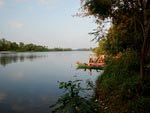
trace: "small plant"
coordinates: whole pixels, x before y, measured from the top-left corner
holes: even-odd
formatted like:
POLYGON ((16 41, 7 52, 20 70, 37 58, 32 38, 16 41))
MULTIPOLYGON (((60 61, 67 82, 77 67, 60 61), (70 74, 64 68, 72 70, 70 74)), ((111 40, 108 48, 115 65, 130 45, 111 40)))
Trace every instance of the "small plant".
MULTIPOLYGON (((53 105, 49 107, 54 109, 52 113, 98 113, 98 105, 95 100, 94 102, 92 99, 88 99, 85 97, 80 96, 81 91, 88 90, 90 90, 89 85, 88 88, 82 88, 81 85, 81 80, 74 80, 76 81, 60 82, 59 83, 59 87, 60 89, 64 89, 65 93, 65 94, 62 95, 54 105, 53 105)), ((90 81, 89 83, 91 84, 90 81)))

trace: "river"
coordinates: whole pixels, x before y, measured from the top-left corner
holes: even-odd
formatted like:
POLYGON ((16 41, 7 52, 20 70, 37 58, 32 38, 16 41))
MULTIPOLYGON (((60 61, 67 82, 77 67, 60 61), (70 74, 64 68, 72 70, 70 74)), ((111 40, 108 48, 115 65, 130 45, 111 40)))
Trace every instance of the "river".
POLYGON ((29 52, 5 54, 0 54, 0 113, 50 113, 51 111, 52 110, 48 107, 57 101, 58 97, 62 94, 62 89, 61 91, 58 87, 58 81, 64 81, 80 79, 84 80, 84 81, 88 79, 94 81, 95 81, 97 77, 99 74, 99 72, 93 71, 91 72, 87 70, 88 71, 80 70, 76 70, 76 62, 78 61, 87 62, 90 54, 92 53, 88 51, 71 51, 69 52, 29 52))

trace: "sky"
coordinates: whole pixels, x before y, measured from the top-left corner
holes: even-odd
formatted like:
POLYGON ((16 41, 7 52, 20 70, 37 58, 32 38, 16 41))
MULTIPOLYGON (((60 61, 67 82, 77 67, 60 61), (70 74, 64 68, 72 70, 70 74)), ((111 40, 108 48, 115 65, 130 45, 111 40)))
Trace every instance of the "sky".
POLYGON ((95 25, 94 19, 86 17, 82 18, 83 17, 76 17, 72 16, 75 15, 78 11, 81 6, 80 5, 80 0, 0 0, 0 38, 4 38, 11 41, 29 43, 33 43, 35 44, 48 46, 50 48, 58 47, 69 48, 87 48, 96 46, 96 43, 90 41, 95 37, 88 34, 90 32, 95 28, 96 28, 96 23, 95 25))

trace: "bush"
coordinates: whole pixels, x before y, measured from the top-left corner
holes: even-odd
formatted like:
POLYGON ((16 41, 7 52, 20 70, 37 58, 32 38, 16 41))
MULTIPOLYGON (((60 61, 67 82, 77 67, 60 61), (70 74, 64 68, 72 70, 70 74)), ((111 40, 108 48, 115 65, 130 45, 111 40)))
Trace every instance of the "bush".
POLYGON ((150 77, 147 76, 144 80, 142 84, 142 89, 139 90, 139 80, 140 82, 139 75, 139 65, 140 67, 139 60, 140 62, 139 58, 136 53, 130 50, 125 51, 127 52, 122 53, 120 57, 118 58, 114 57, 110 57, 106 59, 107 66, 105 67, 104 72, 97 80, 96 84, 97 88, 96 87, 97 98, 99 98, 100 105, 102 113, 148 113, 150 110, 149 111, 150 105, 150 77))
POLYGON ((98 106, 97 100, 96 102, 95 99, 91 99, 89 98, 83 97, 79 95, 81 91, 89 89, 89 86, 93 85, 89 82, 88 87, 86 89, 81 87, 80 84, 81 84, 80 82, 82 81, 78 80, 74 80, 76 81, 60 82, 59 84, 59 88, 64 90, 65 92, 65 94, 60 97, 57 102, 57 103, 49 107, 54 108, 53 113, 99 113, 98 106))

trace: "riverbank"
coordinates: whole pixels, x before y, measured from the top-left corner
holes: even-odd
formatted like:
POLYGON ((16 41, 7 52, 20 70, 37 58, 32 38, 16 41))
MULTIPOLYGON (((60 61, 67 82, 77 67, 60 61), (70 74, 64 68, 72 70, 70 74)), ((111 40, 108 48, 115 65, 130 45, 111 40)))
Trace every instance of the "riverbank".
POLYGON ((88 69, 93 70, 91 69, 98 70, 103 70, 104 68, 104 66, 100 65, 94 65, 96 64, 90 65, 89 65, 85 63, 78 63, 77 65, 77 69, 86 69, 84 70, 88 69))
POLYGON ((96 89, 95 94, 96 92, 96 98, 98 99, 100 108, 100 113, 148 113, 150 110, 150 76, 150 72, 148 68, 146 72, 145 70, 145 77, 141 81, 139 74, 140 76, 139 67, 139 57, 136 56, 136 54, 129 52, 130 53, 123 54, 119 59, 111 58, 111 59, 107 61, 107 65, 104 70, 103 74, 99 76, 96 82, 96 89))

